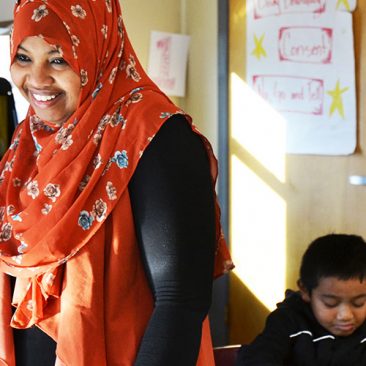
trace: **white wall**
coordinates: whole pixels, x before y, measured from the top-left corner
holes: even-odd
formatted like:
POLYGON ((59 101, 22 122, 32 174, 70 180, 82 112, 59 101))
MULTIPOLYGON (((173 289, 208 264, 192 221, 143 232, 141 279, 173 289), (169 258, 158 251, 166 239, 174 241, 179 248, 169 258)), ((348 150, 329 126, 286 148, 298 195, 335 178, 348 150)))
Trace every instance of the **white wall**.
POLYGON ((180 0, 120 0, 124 20, 128 34, 142 65, 146 68, 147 66, 149 49, 150 33, 153 30, 168 32, 179 33, 181 28, 180 0))
POLYGON ((144 67, 147 65, 150 35, 151 30, 171 32, 181 32, 191 36, 187 82, 187 92, 185 98, 175 98, 174 101, 193 117, 194 122, 200 130, 211 142, 216 153, 218 140, 217 101, 218 90, 217 81, 217 41, 218 25, 217 0, 120 0, 124 14, 124 19, 128 33, 136 51, 144 67))
POLYGON ((191 37, 191 43, 188 73, 188 91, 185 103, 185 108, 194 118, 195 123, 211 142, 217 156, 218 144, 218 19, 218 0, 181 0, 186 2, 186 23, 185 27, 188 33, 191 37))
POLYGON ((15 0, 0 0, 1 1, 0 10, 1 8, 0 15, 0 22, 12 20, 13 18, 13 9, 15 2, 15 0))

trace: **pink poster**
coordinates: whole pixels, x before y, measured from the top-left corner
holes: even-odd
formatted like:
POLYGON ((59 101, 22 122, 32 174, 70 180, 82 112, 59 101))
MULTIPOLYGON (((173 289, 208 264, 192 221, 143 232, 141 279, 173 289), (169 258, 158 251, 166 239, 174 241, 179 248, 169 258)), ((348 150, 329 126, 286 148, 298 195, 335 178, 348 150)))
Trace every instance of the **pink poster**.
POLYGON ((184 97, 185 95, 186 71, 187 67, 188 51, 190 37, 185 35, 153 31, 151 34, 149 59, 148 66, 148 74, 167 95, 173 96, 184 97))

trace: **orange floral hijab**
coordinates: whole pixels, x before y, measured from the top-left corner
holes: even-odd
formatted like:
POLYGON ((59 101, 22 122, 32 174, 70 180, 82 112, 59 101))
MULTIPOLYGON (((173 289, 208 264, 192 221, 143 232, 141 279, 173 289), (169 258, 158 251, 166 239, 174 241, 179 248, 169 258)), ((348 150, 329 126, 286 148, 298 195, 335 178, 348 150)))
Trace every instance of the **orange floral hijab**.
POLYGON ((127 148, 140 132, 139 121, 144 118, 143 114, 151 111, 163 121, 178 109, 163 96, 142 70, 124 32, 118 1, 104 0, 74 1, 21 1, 15 9, 14 26, 11 42, 11 56, 13 61, 19 45, 26 36, 38 35, 59 50, 76 73, 80 74, 82 89, 78 109, 60 129, 38 118, 31 109, 18 130, 7 155, 1 164, 1 231, 0 235, 2 265, 5 270, 18 276, 28 276, 43 272, 58 265, 72 256, 94 235, 112 210, 129 181, 144 145, 127 148))
MULTIPOLYGON (((31 107, 26 118, 19 126, 15 133, 10 148, 0 163, 0 271, 17 277, 16 294, 16 310, 11 322, 12 327, 26 328, 39 323, 47 318, 47 305, 52 297, 62 296, 63 267, 98 236, 126 193, 129 182, 143 152, 162 124, 173 114, 182 113, 158 88, 148 77, 142 69, 125 32, 118 0, 80 0, 76 1, 25 0, 17 2, 14 13, 14 29, 11 39, 11 57, 13 61, 18 47, 26 36, 40 36, 60 51, 73 70, 80 75, 82 90, 78 106, 73 115, 60 128, 39 119, 31 107)), ((217 237, 216 276, 232 266, 219 226, 219 210, 217 206, 217 237)), ((217 166, 210 145, 202 135, 210 159, 213 183, 215 183, 217 166)), ((5 307, 7 286, 4 274, 0 286, 0 299, 5 307)), ((53 337, 57 339, 57 332, 49 331, 53 337)), ((4 309, 2 323, 6 322, 4 309)), ((192 124, 193 131, 198 132, 192 124)))

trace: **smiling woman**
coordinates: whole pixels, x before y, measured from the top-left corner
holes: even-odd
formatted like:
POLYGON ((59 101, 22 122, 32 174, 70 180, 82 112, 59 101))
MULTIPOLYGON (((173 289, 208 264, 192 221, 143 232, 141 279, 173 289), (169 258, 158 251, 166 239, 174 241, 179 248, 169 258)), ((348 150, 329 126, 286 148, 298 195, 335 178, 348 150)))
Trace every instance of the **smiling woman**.
POLYGON ((78 106, 81 88, 80 76, 74 72, 67 62, 63 59, 61 51, 55 46, 50 45, 40 37, 26 37, 19 46, 14 61, 11 66, 11 74, 13 81, 18 88, 33 108, 37 116, 43 120, 60 126, 73 114, 78 106))
POLYGON ((220 215, 214 189, 217 172, 217 163, 208 140, 199 133, 189 116, 172 103, 150 79, 140 65, 125 30, 118 0, 79 0, 76 6, 74 1, 24 0, 17 2, 11 44, 11 72, 15 83, 30 104, 27 116, 14 133, 12 143, 0 164, 0 363, 12 366, 48 366, 59 365, 96 366, 214 366, 214 360, 207 315, 210 304, 213 278, 231 269, 232 265, 220 227, 220 215))

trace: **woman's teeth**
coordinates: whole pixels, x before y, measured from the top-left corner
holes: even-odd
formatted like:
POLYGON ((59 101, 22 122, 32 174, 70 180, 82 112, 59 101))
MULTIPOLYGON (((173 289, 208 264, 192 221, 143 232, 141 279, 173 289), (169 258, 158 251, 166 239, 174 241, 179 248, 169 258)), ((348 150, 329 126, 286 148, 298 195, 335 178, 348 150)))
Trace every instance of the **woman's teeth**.
POLYGON ((55 98, 56 98, 57 95, 49 95, 49 96, 33 94, 33 96, 37 101, 41 101, 44 102, 49 101, 55 98))

